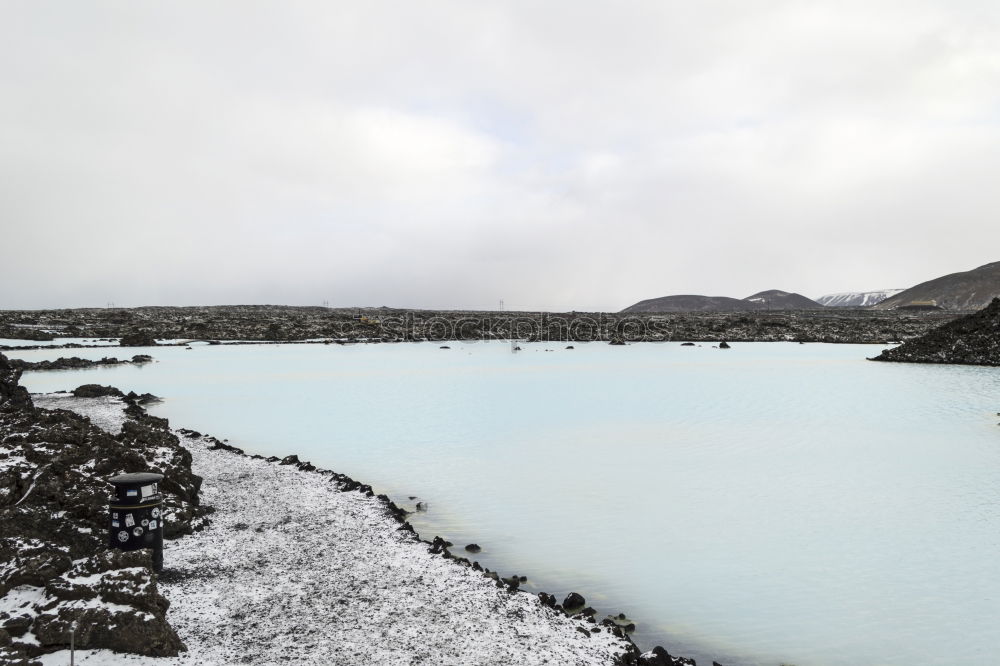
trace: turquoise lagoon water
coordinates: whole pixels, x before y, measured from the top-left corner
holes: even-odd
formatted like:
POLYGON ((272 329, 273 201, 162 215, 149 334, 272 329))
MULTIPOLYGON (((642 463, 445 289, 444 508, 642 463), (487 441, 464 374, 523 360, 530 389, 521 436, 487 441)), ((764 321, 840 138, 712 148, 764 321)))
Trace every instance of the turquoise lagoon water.
MULTIPOLYGON (((439 533, 460 546, 473 541, 485 548, 476 558, 494 570, 527 575, 532 591, 580 591, 601 614, 624 611, 638 624, 637 642, 697 657, 699 663, 827 665, 943 665, 997 663, 1000 651, 1000 369, 867 363, 881 347, 848 345, 736 344, 729 350, 668 344, 602 345, 525 344, 517 355, 502 343, 451 343, 448 351, 435 344, 239 346, 120 350, 120 356, 151 352, 159 362, 145 366, 25 374, 24 383, 32 392, 54 391, 96 381, 167 398, 150 412, 264 455, 292 454, 365 481, 410 507, 416 495, 430 507, 411 521, 426 538, 439 533)), ((108 350, 14 351, 11 356, 35 360, 67 354, 100 359, 108 350)))

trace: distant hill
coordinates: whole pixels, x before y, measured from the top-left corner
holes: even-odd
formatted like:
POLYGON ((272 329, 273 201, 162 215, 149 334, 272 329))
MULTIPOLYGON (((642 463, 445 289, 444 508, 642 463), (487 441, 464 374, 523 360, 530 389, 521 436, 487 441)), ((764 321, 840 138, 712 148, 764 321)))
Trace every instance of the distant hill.
POLYGON ((747 301, 728 297, 716 297, 697 295, 673 295, 657 298, 644 300, 622 310, 621 313, 681 312, 729 312, 748 311, 758 309, 756 305, 747 301))
POLYGON ((875 309, 893 309, 915 305, 919 306, 933 304, 946 310, 979 310, 990 304, 993 298, 1000 297, 1000 262, 994 262, 969 271, 950 274, 924 282, 884 300, 876 305, 875 309))
POLYGON ((903 289, 885 289, 881 290, 862 292, 845 292, 829 294, 819 297, 816 301, 820 304, 829 307, 868 307, 873 306, 903 291, 903 289))
POLYGON ((984 309, 942 325, 917 338, 912 339, 897 347, 885 350, 873 360, 880 361, 963 364, 1000 366, 1000 298, 994 298, 990 304, 984 309))
POLYGON ((697 295, 673 295, 641 301, 624 309, 621 313, 684 312, 733 312, 767 310, 820 309, 822 305, 802 295, 778 290, 763 291, 743 299, 697 295))
POLYGON ((791 293, 778 290, 767 290, 749 296, 742 300, 756 305, 757 309, 770 310, 820 309, 825 306, 798 293, 791 293))

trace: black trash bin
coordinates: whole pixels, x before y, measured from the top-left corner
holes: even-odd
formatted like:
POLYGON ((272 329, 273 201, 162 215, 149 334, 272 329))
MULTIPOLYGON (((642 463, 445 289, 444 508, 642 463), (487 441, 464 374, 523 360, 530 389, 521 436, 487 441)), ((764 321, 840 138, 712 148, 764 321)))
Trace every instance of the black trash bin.
POLYGON ((153 564, 155 572, 161 572, 163 564, 163 521, 162 498, 158 486, 164 477, 157 473, 129 473, 114 477, 109 480, 115 487, 115 497, 111 498, 109 509, 109 547, 129 551, 145 548, 153 548, 153 564))

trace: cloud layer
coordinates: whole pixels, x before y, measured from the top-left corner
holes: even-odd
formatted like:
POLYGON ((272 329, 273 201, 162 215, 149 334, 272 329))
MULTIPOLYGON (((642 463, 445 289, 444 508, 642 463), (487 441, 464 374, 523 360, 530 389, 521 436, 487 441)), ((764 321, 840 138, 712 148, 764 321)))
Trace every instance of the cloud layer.
POLYGON ((265 2, 136 3, 8 2, 0 38, 0 308, 104 305, 266 303, 493 308, 502 297, 511 308, 614 311, 643 298, 679 293, 743 296, 770 287, 807 293, 899 287, 1000 259, 1000 189, 993 185, 1000 160, 1000 4, 911 0, 907 2, 533 2, 331 3, 265 2))

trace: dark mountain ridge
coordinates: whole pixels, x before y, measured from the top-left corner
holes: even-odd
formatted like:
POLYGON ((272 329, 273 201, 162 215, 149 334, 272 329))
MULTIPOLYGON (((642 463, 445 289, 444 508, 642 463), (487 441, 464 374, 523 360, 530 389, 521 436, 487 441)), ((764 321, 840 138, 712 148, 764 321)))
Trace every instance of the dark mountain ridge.
POLYGON ((882 301, 874 307, 878 309, 894 309, 913 306, 920 307, 936 306, 948 310, 978 310, 988 306, 994 298, 1000 297, 1000 262, 994 262, 979 267, 972 270, 945 275, 919 284, 882 301))
POLYGON ((695 295, 673 295, 644 300, 622 310, 623 313, 682 312, 733 312, 811 309, 824 309, 822 305, 800 294, 776 290, 766 290, 741 299, 727 297, 695 295))
POLYGON ((624 309, 621 313, 676 312, 734 312, 749 311, 759 309, 755 304, 742 300, 729 297, 718 297, 698 295, 672 295, 663 297, 644 300, 624 309))
POLYGON ((823 305, 798 293, 792 293, 779 290, 766 290, 747 297, 742 300, 758 305, 759 309, 770 310, 815 309, 823 309, 823 305))

